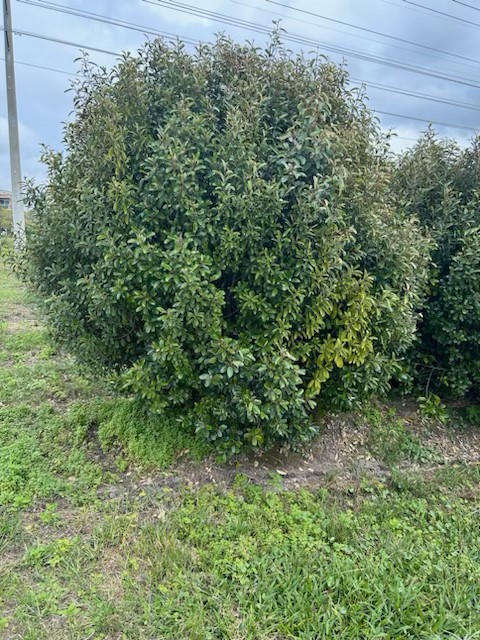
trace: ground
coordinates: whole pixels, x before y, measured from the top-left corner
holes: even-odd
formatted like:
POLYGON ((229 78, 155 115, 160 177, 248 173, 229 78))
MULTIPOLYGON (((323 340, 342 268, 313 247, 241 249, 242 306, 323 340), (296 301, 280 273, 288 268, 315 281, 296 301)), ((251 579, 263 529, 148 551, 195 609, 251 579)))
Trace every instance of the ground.
POLYGON ((369 406, 361 414, 325 417, 319 438, 303 451, 244 456, 222 465, 203 444, 149 417, 130 399, 116 397, 108 382, 82 374, 73 360, 55 349, 24 290, 0 263, 0 638, 10 639, 134 639, 263 640, 480 638, 480 427, 475 406, 452 412, 446 426, 420 416, 416 404, 403 399, 369 406))

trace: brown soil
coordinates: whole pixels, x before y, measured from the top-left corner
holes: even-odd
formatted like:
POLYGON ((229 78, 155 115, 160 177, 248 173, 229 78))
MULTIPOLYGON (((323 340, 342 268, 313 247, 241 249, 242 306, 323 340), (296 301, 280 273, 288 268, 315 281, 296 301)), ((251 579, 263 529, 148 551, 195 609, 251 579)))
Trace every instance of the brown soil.
MULTIPOLYGON (((258 454, 243 455, 226 464, 219 464, 212 457, 200 463, 189 460, 186 451, 172 469, 164 472, 148 474, 134 467, 121 476, 120 483, 108 487, 106 492, 110 497, 139 492, 155 493, 163 488, 177 490, 183 487, 195 488, 211 483, 223 489, 230 487, 238 474, 242 474, 259 486, 297 490, 302 488, 315 489, 321 487, 331 487, 337 489, 359 484, 364 477, 370 480, 387 481, 391 475, 389 467, 371 455, 368 448, 369 429, 367 424, 358 424, 350 414, 329 417, 325 420, 322 434, 309 446, 300 451, 283 451, 277 448, 258 454)), ((406 461, 401 464, 402 471, 422 471, 429 475, 446 464, 461 463, 480 464, 480 433, 474 429, 458 433, 442 425, 421 423, 415 403, 405 403, 403 418, 407 426, 427 446, 437 454, 435 463, 421 464, 406 461)))

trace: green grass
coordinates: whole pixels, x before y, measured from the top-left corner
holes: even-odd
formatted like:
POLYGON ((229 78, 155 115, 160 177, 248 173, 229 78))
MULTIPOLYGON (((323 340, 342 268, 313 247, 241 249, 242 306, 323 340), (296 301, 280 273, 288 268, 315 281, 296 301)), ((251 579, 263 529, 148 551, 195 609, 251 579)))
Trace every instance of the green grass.
MULTIPOLYGON (((331 640, 473 639, 480 636, 480 466, 449 464, 428 473, 395 470, 387 482, 368 480, 339 489, 286 492, 279 487, 266 491, 240 475, 229 492, 208 485, 198 489, 168 489, 159 480, 149 484, 117 469, 141 464, 152 474, 171 465, 186 448, 198 460, 208 452, 193 436, 183 434, 171 414, 149 418, 135 402, 113 396, 107 383, 80 375, 73 360, 55 351, 45 330, 30 319, 18 322, 29 301, 20 286, 0 268, 0 313, 3 323, 0 339, 0 638, 34 640, 134 639, 143 640, 331 640)), ((432 463, 436 456, 394 414, 370 408, 361 419, 372 425, 369 449, 391 466, 407 460, 432 463)))
POLYGON ((335 499, 326 492, 266 492, 242 480, 234 490, 223 494, 209 487, 175 497, 164 493, 143 503, 140 497, 123 504, 111 503, 94 512, 80 509, 64 523, 62 512, 39 513, 20 534, 17 520, 7 523, 7 539, 22 537, 22 549, 9 571, 1 579, 4 606, 14 614, 5 617, 4 624, 24 638, 248 638, 259 640, 278 638, 437 638, 470 637, 480 629, 480 543, 478 514, 470 501, 446 496, 423 498, 373 487, 361 500, 346 495, 335 499))
POLYGON ((0 309, 2 318, 4 318, 7 313, 11 313, 15 309, 15 305, 27 303, 27 297, 24 290, 18 286, 17 282, 10 274, 4 264, 0 262, 0 309))

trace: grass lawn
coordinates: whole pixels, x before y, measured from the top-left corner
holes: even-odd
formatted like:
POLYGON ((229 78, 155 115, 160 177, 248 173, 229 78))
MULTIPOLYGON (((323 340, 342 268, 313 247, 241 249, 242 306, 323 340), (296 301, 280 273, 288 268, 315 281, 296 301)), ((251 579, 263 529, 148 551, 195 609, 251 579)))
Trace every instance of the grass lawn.
POLYGON ((0 263, 0 637, 5 639, 260 640, 465 639, 480 638, 480 465, 468 458, 442 458, 441 451, 408 431, 401 420, 373 409, 365 416, 374 439, 371 449, 385 474, 347 473, 339 483, 327 475, 318 483, 305 482, 296 490, 287 490, 282 474, 272 474, 272 482, 257 484, 255 473, 259 460, 243 463, 237 476, 230 466, 228 483, 208 484, 209 453, 202 444, 144 415, 131 401, 114 397, 107 383, 81 375, 72 359, 54 350, 43 327, 36 320, 24 291, 0 263), (186 470, 203 466, 202 482, 184 482, 186 470))

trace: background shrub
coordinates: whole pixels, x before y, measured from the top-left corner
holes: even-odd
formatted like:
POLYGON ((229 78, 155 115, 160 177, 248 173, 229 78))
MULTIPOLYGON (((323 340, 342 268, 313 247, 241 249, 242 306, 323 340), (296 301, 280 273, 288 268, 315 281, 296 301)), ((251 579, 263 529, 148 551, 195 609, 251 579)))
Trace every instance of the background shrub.
POLYGON ((469 147, 463 150, 453 141, 439 139, 433 130, 428 130, 413 149, 405 154, 400 161, 394 187, 408 213, 417 215, 436 242, 430 276, 429 294, 423 320, 419 325, 420 343, 411 356, 419 381, 461 396, 476 387, 480 381, 480 145, 480 138, 474 139, 469 147))
POLYGON ((13 235, 13 215, 11 209, 1 208, 0 206, 0 236, 9 235, 13 235))
POLYGON ((274 36, 267 50, 233 44, 224 37, 189 54, 181 43, 173 49, 160 40, 147 44, 135 59, 127 55, 109 72, 85 63, 75 87, 75 117, 65 130, 65 154, 46 150, 43 157, 48 169, 48 183, 28 190, 34 217, 23 262, 24 274, 44 297, 46 310, 62 342, 82 360, 120 373, 125 388, 159 411, 178 407, 200 433, 226 451, 309 435, 309 413, 317 400, 348 407, 369 395, 386 390, 414 336, 417 307, 426 277, 428 245, 414 219, 404 219, 390 203, 389 182, 391 175, 387 146, 359 91, 347 89, 347 72, 319 58, 291 57, 274 36))

